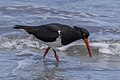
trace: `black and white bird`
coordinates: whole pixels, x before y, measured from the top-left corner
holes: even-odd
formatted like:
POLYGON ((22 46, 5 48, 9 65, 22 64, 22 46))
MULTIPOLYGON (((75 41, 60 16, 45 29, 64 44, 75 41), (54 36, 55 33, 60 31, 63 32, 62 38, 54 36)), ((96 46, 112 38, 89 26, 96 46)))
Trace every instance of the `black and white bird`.
POLYGON ((23 29, 30 34, 34 35, 34 36, 42 42, 48 45, 48 47, 45 51, 44 56, 44 58, 50 49, 51 47, 52 51, 53 49, 54 55, 57 61, 59 61, 58 55, 56 53, 56 49, 54 49, 58 46, 64 46, 69 44, 80 39, 83 39, 87 47, 89 54, 90 58, 92 58, 92 55, 90 49, 89 43, 88 41, 89 33, 87 29, 74 26, 73 28, 67 25, 65 25, 57 23, 49 23, 51 24, 47 24, 38 26, 30 26, 18 25, 14 25, 16 26, 12 28, 19 29, 23 29))

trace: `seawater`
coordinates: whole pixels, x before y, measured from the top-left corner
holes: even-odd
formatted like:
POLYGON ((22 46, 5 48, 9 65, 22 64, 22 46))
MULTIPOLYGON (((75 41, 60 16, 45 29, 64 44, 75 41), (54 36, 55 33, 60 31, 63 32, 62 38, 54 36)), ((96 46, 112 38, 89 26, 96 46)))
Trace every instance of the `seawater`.
MULTIPOLYGON (((0 0, 0 66, 0 72, 4 74, 0 74, 0 80, 21 80, 26 79, 24 80, 43 79, 60 79, 67 80, 65 79, 74 80, 80 80, 78 79, 87 80, 96 80, 94 79, 105 80, 107 79, 112 80, 116 80, 120 79, 119 77, 120 65, 119 57, 120 55, 120 22, 119 24, 120 18, 120 5, 119 7, 120 1, 118 0, 63 0, 51 0, 53 1, 47 0, 0 0), (93 57, 93 61, 90 61, 89 57, 84 46, 84 43, 79 43, 79 41, 74 43, 69 46, 76 44, 76 46, 70 47, 68 46, 61 48, 58 49, 60 54, 58 54, 62 57, 62 61, 59 63, 55 63, 52 55, 47 56, 50 58, 43 59, 42 56, 44 52, 43 49, 47 47, 46 45, 38 43, 40 42, 32 36, 27 34, 26 32, 12 29, 13 26, 17 24, 26 25, 39 25, 49 23, 55 23, 53 22, 59 23, 66 24, 72 27, 74 26, 83 27, 87 28, 90 32, 90 36, 89 39, 91 48, 92 46, 93 57), (82 54, 82 57, 77 57, 80 56, 80 52, 86 54, 82 54), (79 44, 82 47, 78 47, 79 44), (81 49, 79 48, 84 47, 81 49), (82 52, 80 51, 83 50, 82 52)), ((52 53, 52 51, 49 52, 52 53)))

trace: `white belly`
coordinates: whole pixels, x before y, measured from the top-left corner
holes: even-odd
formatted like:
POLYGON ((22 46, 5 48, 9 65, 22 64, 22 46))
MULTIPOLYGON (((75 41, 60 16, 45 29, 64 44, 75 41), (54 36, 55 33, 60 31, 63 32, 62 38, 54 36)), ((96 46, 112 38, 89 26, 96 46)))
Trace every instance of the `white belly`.
POLYGON ((45 44, 54 49, 56 49, 56 47, 62 47, 63 45, 61 43, 61 39, 62 38, 58 37, 55 42, 44 42, 45 44))
POLYGON ((50 47, 54 49, 56 49, 56 47, 62 47, 63 45, 61 43, 61 38, 59 37, 55 40, 57 41, 51 42, 45 42, 38 39, 37 38, 38 42, 39 42, 43 44, 45 44, 50 47))

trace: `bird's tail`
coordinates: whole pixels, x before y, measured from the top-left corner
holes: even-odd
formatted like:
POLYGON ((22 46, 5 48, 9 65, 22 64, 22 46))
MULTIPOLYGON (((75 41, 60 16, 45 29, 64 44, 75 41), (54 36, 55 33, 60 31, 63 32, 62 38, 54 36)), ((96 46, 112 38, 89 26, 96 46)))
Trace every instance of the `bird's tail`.
POLYGON ((26 29, 28 27, 21 25, 16 25, 12 28, 19 29, 26 29))

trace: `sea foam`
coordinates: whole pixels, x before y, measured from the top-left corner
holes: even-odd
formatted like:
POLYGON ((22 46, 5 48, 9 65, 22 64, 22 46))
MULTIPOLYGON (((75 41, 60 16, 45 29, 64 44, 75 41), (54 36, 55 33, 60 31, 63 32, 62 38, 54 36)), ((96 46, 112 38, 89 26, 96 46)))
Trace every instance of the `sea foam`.
MULTIPOLYGON (((6 34, 0 35, 0 49, 6 48, 13 49, 23 49, 27 47, 30 48, 28 47, 42 49, 49 47, 48 46, 42 43, 40 43, 40 41, 38 39, 34 38, 35 37, 24 32, 19 31, 15 32, 17 31, 13 32, 7 33, 6 34)), ((115 55, 120 55, 120 41, 113 40, 109 41, 111 40, 106 41, 102 40, 100 41, 90 41, 90 46, 95 47, 97 47, 98 48, 100 53, 110 54, 115 55)), ((81 40, 77 40, 79 41, 76 41, 72 43, 69 44, 69 45, 61 47, 57 47, 56 49, 62 51, 66 51, 69 47, 77 45, 85 45, 83 41, 81 40)))
POLYGON ((102 53, 110 54, 115 55, 120 55, 120 41, 103 41, 99 42, 92 42, 90 45, 94 47, 98 47, 99 48, 99 52, 102 53))

